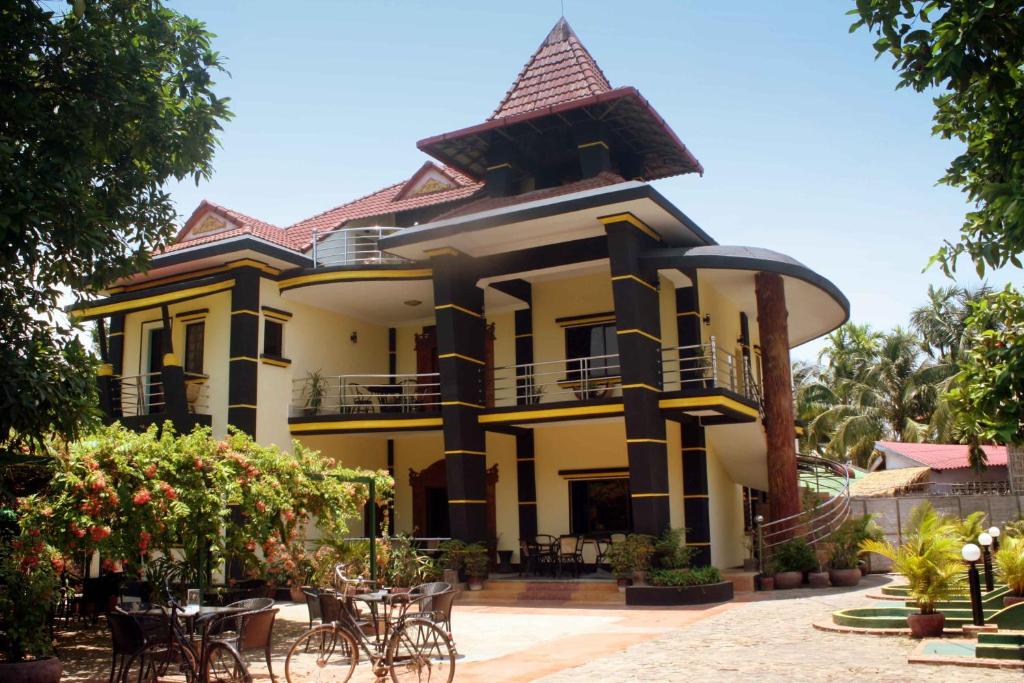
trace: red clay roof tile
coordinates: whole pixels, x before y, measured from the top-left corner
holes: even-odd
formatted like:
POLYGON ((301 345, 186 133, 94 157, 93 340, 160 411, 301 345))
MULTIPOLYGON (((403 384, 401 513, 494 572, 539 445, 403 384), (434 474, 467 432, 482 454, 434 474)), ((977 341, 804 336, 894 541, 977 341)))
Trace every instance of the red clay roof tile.
MULTIPOLYGON (((876 447, 895 452, 935 470, 963 469, 969 467, 968 453, 968 446, 959 444, 942 444, 908 443, 889 441, 877 441, 876 447)), ((983 445, 981 449, 985 450, 988 465, 993 466, 1007 465, 1007 446, 989 445, 983 445)))

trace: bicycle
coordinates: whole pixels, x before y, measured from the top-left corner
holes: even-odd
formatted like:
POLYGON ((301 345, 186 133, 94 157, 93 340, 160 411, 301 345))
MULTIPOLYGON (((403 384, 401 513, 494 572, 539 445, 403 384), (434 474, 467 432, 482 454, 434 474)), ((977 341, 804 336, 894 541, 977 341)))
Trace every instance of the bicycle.
POLYGON ((252 678, 240 654, 230 643, 210 637, 225 621, 238 619, 242 611, 230 612, 197 617, 196 622, 202 622, 202 634, 197 651, 195 641, 179 622, 179 613, 186 613, 171 592, 169 585, 165 585, 165 591, 170 611, 163 610, 170 617, 166 638, 149 643, 130 660, 122 678, 122 682, 155 683, 159 681, 183 681, 187 683, 252 683, 252 678))
MULTIPOLYGON (((435 681, 439 683, 450 683, 454 678, 456 653, 450 636, 429 619, 427 612, 409 612, 410 607, 430 600, 432 596, 410 597, 406 594, 373 594, 385 608, 398 609, 399 613, 386 636, 382 638, 375 627, 373 639, 362 628, 369 623, 360 620, 349 596, 343 592, 327 599, 337 599, 340 604, 338 619, 312 628, 293 643, 285 661, 285 676, 288 683, 307 683, 311 681, 342 683, 350 680, 360 659, 360 650, 365 654, 378 681, 385 680, 388 674, 394 683, 435 681)), ((385 624, 390 623, 385 613, 385 624)))

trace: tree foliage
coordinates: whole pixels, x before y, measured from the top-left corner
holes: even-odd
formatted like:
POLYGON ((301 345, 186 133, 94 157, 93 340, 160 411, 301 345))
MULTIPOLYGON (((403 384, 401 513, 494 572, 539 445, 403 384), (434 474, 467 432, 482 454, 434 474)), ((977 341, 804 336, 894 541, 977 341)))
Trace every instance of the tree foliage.
POLYGON ((173 179, 209 177, 219 124, 231 116, 225 100, 214 95, 211 74, 222 67, 203 24, 164 7, 159 0, 79 0, 62 16, 52 10, 61 5, 35 0, 13 0, 0 6, 0 75, 4 96, 0 100, 0 436, 9 448, 20 441, 38 444, 42 434, 53 431, 73 440, 94 406, 92 369, 84 349, 57 311, 62 292, 86 296, 121 276, 146 269, 149 253, 173 237, 176 214, 164 184, 173 179))

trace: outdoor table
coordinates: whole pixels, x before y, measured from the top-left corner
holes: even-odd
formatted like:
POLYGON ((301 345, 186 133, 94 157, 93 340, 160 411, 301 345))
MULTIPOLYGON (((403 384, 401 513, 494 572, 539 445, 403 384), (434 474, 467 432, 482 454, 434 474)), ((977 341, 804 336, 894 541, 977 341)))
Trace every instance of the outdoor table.
MULTIPOLYGON (((222 614, 241 613, 247 610, 243 608, 218 606, 185 605, 177 611, 177 618, 184 622, 189 633, 194 634, 196 626, 200 623, 222 614)), ((157 606, 145 610, 125 611, 128 615, 158 615, 170 618, 170 609, 157 606)))
POLYGON ((407 593, 388 593, 386 589, 355 595, 351 599, 365 603, 368 607, 373 622, 375 639, 375 644, 381 648, 390 634, 392 623, 392 615, 394 610, 396 596, 407 596, 407 593), (381 626, 383 622, 383 633, 381 633, 381 626))

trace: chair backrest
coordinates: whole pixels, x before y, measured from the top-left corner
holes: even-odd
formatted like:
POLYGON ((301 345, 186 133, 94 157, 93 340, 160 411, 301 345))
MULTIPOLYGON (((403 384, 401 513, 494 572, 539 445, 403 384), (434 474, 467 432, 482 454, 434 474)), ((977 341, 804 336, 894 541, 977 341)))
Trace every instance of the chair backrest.
POLYGON ((319 589, 313 589, 311 590, 303 590, 309 614, 309 620, 313 621, 321 618, 321 612, 319 596, 319 589))
POLYGON ((546 534, 539 534, 534 537, 537 544, 543 546, 549 546, 555 543, 557 539, 554 536, 546 534))
POLYGON ((239 615, 240 619, 238 650, 242 652, 255 649, 264 649, 271 645, 274 621, 279 610, 275 608, 250 611, 239 615))
POLYGON ((319 599, 319 605, 322 622, 326 624, 331 622, 335 622, 340 620, 342 608, 342 601, 337 594, 326 592, 321 592, 318 597, 319 599))
POLYGON ((578 538, 574 536, 561 536, 558 540, 560 553, 565 555, 574 554, 577 550, 578 538))
POLYGON ((524 539, 520 539, 519 544, 520 554, 521 560, 525 560, 527 558, 531 555, 531 549, 532 543, 524 539))
POLYGON ((129 655, 138 652, 145 644, 145 637, 141 627, 131 615, 116 611, 107 614, 107 621, 111 634, 113 655, 129 655))
POLYGON ((444 582, 430 582, 428 583, 420 584, 410 589, 410 593, 416 595, 436 595, 451 590, 452 588, 451 584, 444 582))
POLYGON ((237 601, 226 605, 227 608, 234 608, 248 611, 268 609, 274 605, 275 601, 271 598, 256 597, 237 601))
POLYGON ((616 532, 618 533, 613 533, 609 536, 611 543, 615 544, 616 543, 623 543, 626 539, 626 533, 616 532))
POLYGON ((438 613, 443 621, 450 622, 452 609, 454 601, 459 592, 451 589, 450 590, 434 595, 432 602, 432 611, 438 613))

